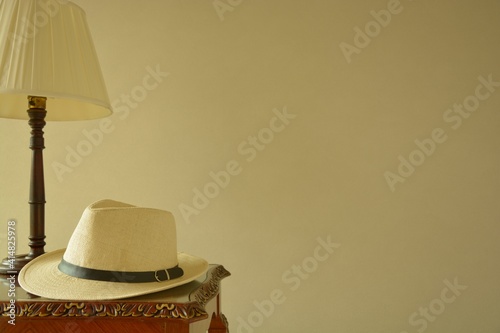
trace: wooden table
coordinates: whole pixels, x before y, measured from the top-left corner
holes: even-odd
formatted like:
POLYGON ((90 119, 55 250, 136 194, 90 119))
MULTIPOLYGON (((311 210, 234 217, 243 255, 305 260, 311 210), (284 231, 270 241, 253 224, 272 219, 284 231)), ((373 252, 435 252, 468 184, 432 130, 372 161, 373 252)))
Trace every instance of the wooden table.
POLYGON ((148 333, 152 332, 173 333, 224 333, 228 332, 227 320, 221 311, 220 281, 231 274, 221 265, 210 265, 206 274, 193 282, 168 290, 152 294, 127 299, 106 301, 64 301, 42 298, 29 294, 17 285, 13 289, 7 275, 0 275, 0 332, 11 333, 74 333, 127 332, 148 333), (12 326, 12 319, 16 321, 12 326))

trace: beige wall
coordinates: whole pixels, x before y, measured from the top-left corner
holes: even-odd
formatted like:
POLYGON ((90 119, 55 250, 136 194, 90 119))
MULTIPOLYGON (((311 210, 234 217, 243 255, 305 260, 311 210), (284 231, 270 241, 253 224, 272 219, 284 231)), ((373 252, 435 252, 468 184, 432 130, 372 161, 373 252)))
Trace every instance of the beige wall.
MULTIPOLYGON (((233 275, 224 281, 223 306, 233 332, 499 332, 500 266, 499 150, 500 92, 499 2, 492 0, 472 1, 430 0, 372 1, 263 1, 217 0, 217 10, 212 1, 108 0, 77 0, 86 11, 116 114, 104 122, 49 123, 46 128, 47 251, 65 246, 84 208, 96 199, 109 198, 172 211, 176 217, 180 250, 203 256, 212 263, 222 263, 233 275), (228 163, 231 173, 228 186, 215 188, 210 174, 226 170, 228 163), (212 197, 205 202, 195 196, 195 189, 203 191, 207 183, 212 197), (88 155, 77 158, 68 152, 72 149, 88 155), (65 172, 56 172, 53 165, 66 165, 65 172), (369 30, 371 37, 361 35, 356 28, 369 30), (278 119, 276 113, 289 115, 285 122, 278 119), (418 165, 410 168, 402 159, 418 165), (452 110, 464 104, 463 111, 452 110), (325 249, 321 244, 334 243, 325 249)), ((18 252, 27 251, 28 218, 29 130, 23 121, 1 120, 0 163, 0 222, 14 217, 18 222, 18 252)))

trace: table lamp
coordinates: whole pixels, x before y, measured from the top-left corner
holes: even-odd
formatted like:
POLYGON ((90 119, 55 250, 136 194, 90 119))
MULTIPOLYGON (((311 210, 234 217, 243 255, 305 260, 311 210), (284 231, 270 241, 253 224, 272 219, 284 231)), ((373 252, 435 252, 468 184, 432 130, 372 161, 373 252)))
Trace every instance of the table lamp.
POLYGON ((44 133, 45 120, 50 121, 83 120, 94 119, 110 115, 112 111, 100 67, 84 12, 80 7, 66 0, 0 0, 0 118, 27 119, 31 129, 30 148, 32 152, 29 204, 30 208, 30 232, 29 241, 30 253, 23 255, 17 255, 13 261, 6 257, 0 265, 0 274, 10 274, 18 271, 32 259, 44 253, 45 239, 45 195, 43 165, 44 133))

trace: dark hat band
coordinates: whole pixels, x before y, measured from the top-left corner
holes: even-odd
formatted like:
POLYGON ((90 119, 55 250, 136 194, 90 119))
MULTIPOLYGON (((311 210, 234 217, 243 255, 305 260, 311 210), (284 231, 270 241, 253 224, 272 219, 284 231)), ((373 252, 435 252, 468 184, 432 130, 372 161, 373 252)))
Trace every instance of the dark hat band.
POLYGON ((177 265, 174 267, 162 270, 154 271, 146 271, 136 272, 99 270, 83 267, 69 263, 62 258, 58 268, 61 272, 74 277, 85 279, 101 281, 112 282, 139 283, 156 282, 162 282, 178 278, 184 275, 183 270, 177 265))

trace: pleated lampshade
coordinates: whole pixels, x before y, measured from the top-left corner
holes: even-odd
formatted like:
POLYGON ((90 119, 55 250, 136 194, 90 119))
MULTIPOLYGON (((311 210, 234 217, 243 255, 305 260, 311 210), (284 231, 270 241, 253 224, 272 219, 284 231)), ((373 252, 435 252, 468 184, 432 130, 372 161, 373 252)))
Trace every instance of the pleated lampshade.
POLYGON ((111 107, 98 59, 86 20, 86 14, 80 7, 66 0, 0 0, 0 118, 28 119, 27 110, 27 95, 47 97, 47 113, 46 120, 80 120, 100 118, 111 114, 111 107))

